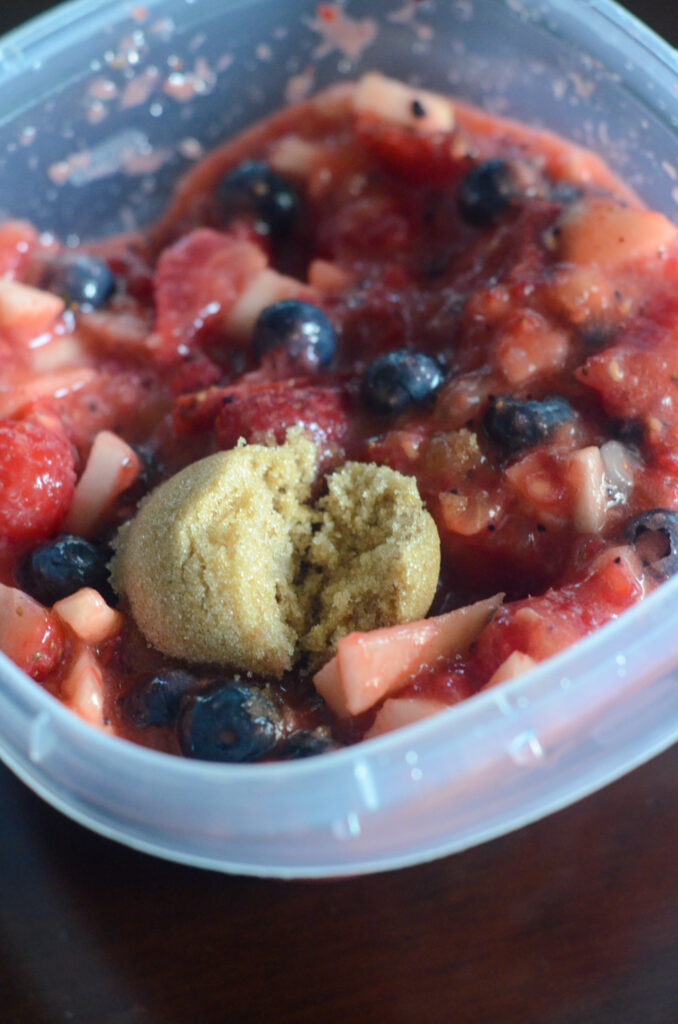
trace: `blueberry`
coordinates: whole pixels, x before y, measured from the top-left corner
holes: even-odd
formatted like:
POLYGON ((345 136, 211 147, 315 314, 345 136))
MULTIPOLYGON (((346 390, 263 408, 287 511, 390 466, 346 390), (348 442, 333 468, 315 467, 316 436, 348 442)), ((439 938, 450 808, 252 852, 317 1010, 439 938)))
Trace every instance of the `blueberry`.
POLYGON ((17 574, 20 587, 43 604, 50 605, 84 587, 90 587, 96 590, 111 604, 114 599, 109 580, 106 554, 90 542, 81 537, 68 534, 63 534, 54 540, 41 544, 25 556, 20 563, 17 574))
POLYGON ((334 357, 337 343, 334 328, 325 313, 315 305, 304 301, 291 299, 277 302, 264 308, 257 320, 254 328, 252 342, 254 354, 259 359, 267 352, 278 351, 287 355, 291 361, 306 369, 328 366, 334 357))
POLYGON ((518 195, 518 187, 514 172, 504 160, 492 159, 476 165, 461 181, 458 193, 458 205, 460 214, 465 221, 476 226, 487 226, 495 223, 518 195))
POLYGON ((324 735, 316 731, 304 730, 298 730, 290 735, 280 749, 280 755, 285 758, 294 759, 299 759, 323 754, 337 748, 337 744, 330 736, 324 735))
POLYGON ((178 732, 181 749, 186 756, 210 761, 243 762, 257 760, 271 751, 277 742, 279 733, 278 715, 271 701, 258 689, 252 686, 227 680, 217 680, 196 694, 184 700, 178 722, 178 732))
POLYGON ((584 193, 582 188, 569 182, 564 181, 555 183, 552 187, 550 193, 550 197, 553 201, 567 205, 577 201, 582 198, 584 193))
POLYGON ((678 512, 669 509, 655 508, 637 516, 627 525, 626 534, 631 543, 640 548, 641 557, 659 578, 666 579, 678 572, 678 512))
POLYGON ((182 669, 169 669, 148 676, 137 683, 127 692, 121 702, 122 711, 139 729, 151 726, 169 726, 175 723, 180 710, 182 699, 188 694, 198 688, 199 682, 197 678, 182 669))
POLYGON ((67 304, 87 311, 99 308, 104 305, 115 291, 116 283, 115 278, 107 264, 100 260, 83 254, 63 253, 54 258, 46 267, 42 275, 40 283, 42 287, 62 297, 67 304))
POLYGON ((240 213, 254 214, 256 229, 260 234, 280 238, 287 235, 295 224, 300 206, 300 195, 284 178, 275 172, 264 161, 244 161, 222 179, 218 189, 218 197, 223 215, 227 220, 240 213))
POLYGON ((488 436, 500 447, 510 452, 517 452, 550 439, 560 425, 574 418, 574 410, 566 399, 556 396, 540 400, 522 400, 508 396, 497 398, 491 398, 483 419, 483 425, 488 436))
POLYGON ((399 349, 381 356, 368 366, 363 376, 362 391, 365 402, 374 411, 380 413, 398 413, 410 405, 423 403, 433 397, 443 383, 445 373, 436 359, 424 353, 405 349, 399 349))

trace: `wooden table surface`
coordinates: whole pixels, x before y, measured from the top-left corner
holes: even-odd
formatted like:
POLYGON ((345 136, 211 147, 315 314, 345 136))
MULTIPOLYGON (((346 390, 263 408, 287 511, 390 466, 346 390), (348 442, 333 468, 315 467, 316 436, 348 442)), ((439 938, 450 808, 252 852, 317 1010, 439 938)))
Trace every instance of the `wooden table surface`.
MULTIPOLYGON (((267 1024, 332 1024, 336 1022, 402 1024, 674 1024, 678 1019, 678 747, 598 794, 526 829, 463 854, 400 872, 336 882, 282 883, 223 876, 162 862, 101 839, 52 811, 0 766, 0 1024, 267 1024)), ((673 41, 678 41, 678 10, 671 0, 637 0, 628 5, 673 41)), ((0 30, 24 19, 48 3, 2 4, 0 30)))

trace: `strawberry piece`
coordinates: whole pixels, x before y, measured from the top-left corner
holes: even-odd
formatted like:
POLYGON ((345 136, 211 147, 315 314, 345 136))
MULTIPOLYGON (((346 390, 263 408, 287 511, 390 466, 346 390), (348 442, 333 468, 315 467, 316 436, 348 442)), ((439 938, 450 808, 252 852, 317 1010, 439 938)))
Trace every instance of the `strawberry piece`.
POLYGON ((19 589, 0 584, 0 649, 21 669, 36 680, 44 680, 57 666, 62 657, 64 649, 64 633, 57 617, 19 589))
POLYGON ((194 345, 203 331, 217 329, 225 323, 229 312, 249 284, 267 266, 267 257, 261 248, 248 239, 204 228, 192 231, 163 252, 159 260, 155 280, 157 327, 161 340, 159 355, 170 360, 194 345))
POLYGON ((444 132, 421 134, 413 130, 387 123, 371 115, 362 115, 357 122, 357 134, 365 146, 390 168, 406 181, 425 184, 444 184, 462 176, 471 165, 469 158, 455 153, 455 137, 452 133, 444 132))
POLYGON ((489 680, 516 650, 538 663, 563 650, 616 616, 640 599, 642 588, 630 560, 621 548, 618 557, 601 562, 586 579, 542 595, 505 605, 479 637, 473 660, 477 664, 480 676, 489 680))
POLYGON ((215 422, 215 431, 220 447, 226 449, 234 447, 240 437, 251 443, 269 443, 273 440, 280 444, 284 442, 287 430, 291 427, 299 425, 322 447, 343 444, 347 436, 349 421, 348 399, 342 390, 327 386, 278 386, 236 393, 222 405, 215 422))
POLYGON ((42 423, 25 420, 17 422, 7 421, 0 423, 0 536, 13 540, 42 540, 50 536, 60 525, 68 509, 73 496, 75 483, 75 458, 72 445, 59 429, 52 429, 42 423))
POLYGON ((575 371, 578 379, 598 393, 608 414, 628 422, 634 420, 643 425, 646 443, 675 470, 678 435, 678 390, 678 301, 671 299, 659 308, 650 309, 646 317, 639 318, 630 325, 616 343, 588 359, 584 366, 575 371))

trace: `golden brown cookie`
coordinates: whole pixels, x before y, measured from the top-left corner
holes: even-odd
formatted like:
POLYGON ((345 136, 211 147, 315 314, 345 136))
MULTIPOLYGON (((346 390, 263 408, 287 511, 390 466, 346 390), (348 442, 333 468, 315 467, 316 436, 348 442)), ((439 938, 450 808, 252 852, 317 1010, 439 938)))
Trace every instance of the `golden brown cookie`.
POLYGON ((333 651, 339 638, 353 631, 363 631, 418 619, 426 615, 434 597, 440 569, 440 540, 434 521, 422 504, 415 480, 383 465, 348 462, 328 478, 328 494, 318 502, 322 526, 313 537, 308 555, 309 562, 321 573, 323 585, 318 595, 313 624, 302 644, 322 661, 333 651))
POLYGON ((153 492, 142 504, 135 518, 120 531, 111 568, 113 586, 128 604, 143 635, 162 652, 190 662, 211 662, 278 677, 306 652, 313 664, 329 658, 338 639, 346 633, 423 618, 433 599, 440 567, 440 544, 434 521, 423 507, 414 479, 375 464, 349 463, 327 478, 328 492, 314 507, 309 500, 318 457, 315 445, 298 429, 280 446, 243 445, 192 464, 153 492))
POLYGON ((310 542, 312 511, 307 504, 316 464, 316 447, 299 433, 282 446, 247 445, 216 454, 192 464, 155 490, 143 503, 135 518, 120 533, 111 569, 114 588, 124 596, 141 631, 152 644, 165 653, 192 662, 214 662, 277 676, 293 664, 299 630, 305 629, 305 611, 300 605, 294 583, 299 570, 299 558, 310 542))

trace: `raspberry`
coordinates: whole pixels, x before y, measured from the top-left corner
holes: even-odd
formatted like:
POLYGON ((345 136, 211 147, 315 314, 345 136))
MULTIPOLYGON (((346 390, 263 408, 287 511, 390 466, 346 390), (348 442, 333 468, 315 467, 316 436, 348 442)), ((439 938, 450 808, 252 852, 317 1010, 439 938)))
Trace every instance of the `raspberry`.
POLYGON ((56 530, 67 511, 73 496, 75 481, 75 457, 71 444, 63 434, 40 423, 27 420, 0 422, 0 536, 17 541, 44 540, 56 530))
POLYGON ((230 401, 223 405, 216 419, 215 430, 219 446, 226 449, 234 447, 240 437, 251 443, 283 443, 288 428, 298 425, 304 427, 309 435, 322 447, 330 445, 342 445, 346 439, 348 423, 348 404, 345 394, 337 388, 319 386, 313 387, 284 387, 275 386, 269 389, 261 389, 234 395, 230 401))

